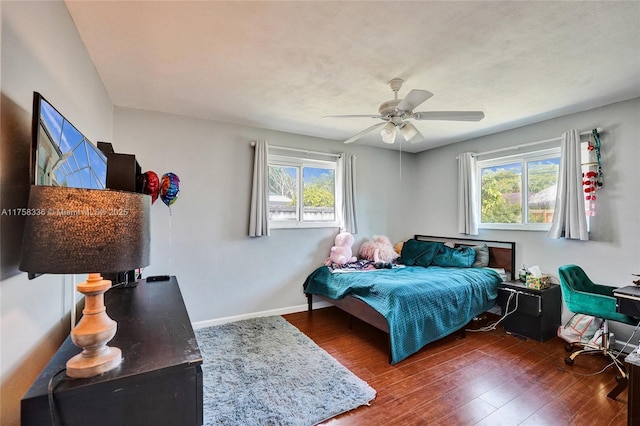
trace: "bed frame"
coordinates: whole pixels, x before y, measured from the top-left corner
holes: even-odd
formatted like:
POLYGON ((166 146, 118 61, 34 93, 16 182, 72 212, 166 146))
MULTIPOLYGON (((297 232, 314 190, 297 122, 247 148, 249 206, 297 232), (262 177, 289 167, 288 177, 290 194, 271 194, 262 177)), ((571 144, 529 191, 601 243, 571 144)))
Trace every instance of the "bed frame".
MULTIPOLYGON (((473 246, 483 244, 487 244, 489 251, 489 267, 505 269, 508 279, 515 280, 515 242, 511 242, 488 240, 482 240, 459 238, 451 238, 421 235, 415 234, 414 239, 422 241, 447 242, 451 242, 457 246, 473 246)), ((319 295, 315 295, 307 293, 308 312, 310 316, 313 310, 312 305, 314 296, 335 306, 345 312, 349 314, 349 327, 351 330, 352 320, 353 316, 368 324, 388 334, 389 359, 391 363, 390 339, 388 322, 385 317, 360 299, 349 296, 337 300, 319 295)), ((465 326, 461 330, 463 338, 465 326)))

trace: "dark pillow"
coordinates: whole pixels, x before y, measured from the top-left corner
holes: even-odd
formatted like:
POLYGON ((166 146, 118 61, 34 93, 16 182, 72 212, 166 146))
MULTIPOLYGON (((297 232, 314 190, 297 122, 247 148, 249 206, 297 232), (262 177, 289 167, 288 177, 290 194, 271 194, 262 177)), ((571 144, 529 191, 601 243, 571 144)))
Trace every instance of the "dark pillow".
POLYGON ((426 267, 430 266, 433 260, 443 246, 443 243, 439 242, 421 241, 410 239, 404 243, 401 251, 401 255, 397 262, 411 266, 421 266, 426 267))
POLYGON ((486 243, 480 245, 471 247, 475 250, 475 260, 472 267, 487 267, 489 263, 489 249, 486 243))
POLYGON ((475 250, 471 247, 465 246, 461 246, 456 248, 452 248, 443 245, 439 252, 433 260, 433 265, 444 267, 460 267, 467 268, 472 266, 475 260, 476 254, 475 250))

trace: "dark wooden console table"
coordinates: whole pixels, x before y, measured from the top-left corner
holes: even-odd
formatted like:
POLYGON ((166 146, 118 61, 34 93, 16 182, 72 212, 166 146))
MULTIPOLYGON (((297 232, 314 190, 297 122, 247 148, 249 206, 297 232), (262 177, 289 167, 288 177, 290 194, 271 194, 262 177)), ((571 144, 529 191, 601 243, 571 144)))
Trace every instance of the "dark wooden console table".
MULTIPOLYGON (((119 323, 116 337, 108 344, 122 349, 123 361, 119 367, 96 377, 84 379, 71 379, 62 373, 55 377, 53 396, 56 425, 106 425, 201 425, 203 418, 202 358, 176 278, 172 277, 169 281, 147 282, 141 279, 136 287, 110 289, 104 296, 109 316, 119 323)), ((67 360, 80 351, 68 337, 21 401, 21 425, 52 425, 48 394, 48 385, 51 378, 64 369, 67 360)))

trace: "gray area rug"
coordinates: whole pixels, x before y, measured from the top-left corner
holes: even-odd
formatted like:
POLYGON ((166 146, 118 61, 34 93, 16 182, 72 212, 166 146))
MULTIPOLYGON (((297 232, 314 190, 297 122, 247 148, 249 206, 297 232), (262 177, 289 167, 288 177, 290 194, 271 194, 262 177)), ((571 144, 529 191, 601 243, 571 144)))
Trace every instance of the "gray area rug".
POLYGON ((244 320, 196 330, 196 335, 203 357, 204 425, 291 425, 310 426, 368 403, 375 397, 375 390, 348 370, 295 327, 279 316, 244 320))

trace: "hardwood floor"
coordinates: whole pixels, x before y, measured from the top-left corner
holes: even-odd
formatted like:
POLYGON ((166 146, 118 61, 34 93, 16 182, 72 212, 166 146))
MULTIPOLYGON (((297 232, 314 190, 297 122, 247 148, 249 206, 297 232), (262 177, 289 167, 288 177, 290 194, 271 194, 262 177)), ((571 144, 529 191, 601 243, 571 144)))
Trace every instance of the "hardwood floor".
MULTIPOLYGON (((604 373, 592 375, 607 366, 606 358, 599 356, 582 356, 570 367, 565 365, 565 342, 557 337, 543 343, 528 339, 524 341, 505 333, 501 328, 488 332, 467 332, 465 337, 452 335, 430 344, 417 353, 394 366, 388 363, 386 334, 354 318, 351 331, 348 327, 348 316, 334 307, 315 310, 310 317, 306 312, 284 315, 285 319, 298 328, 345 366, 375 389, 378 393, 370 406, 364 406, 323 423, 330 426, 356 425, 627 425, 627 391, 623 391, 614 401, 605 395, 616 385, 614 368, 608 368, 604 373)), ((487 319, 470 327, 477 328, 498 318, 490 315, 487 319)))

